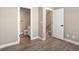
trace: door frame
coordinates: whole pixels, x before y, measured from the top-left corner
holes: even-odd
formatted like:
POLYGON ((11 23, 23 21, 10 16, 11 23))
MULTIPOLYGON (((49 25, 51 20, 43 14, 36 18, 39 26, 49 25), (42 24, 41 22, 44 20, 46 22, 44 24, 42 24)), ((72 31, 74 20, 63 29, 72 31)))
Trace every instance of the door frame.
MULTIPOLYGON (((53 9, 49 8, 45 8, 47 7, 43 8, 43 39, 41 40, 46 40, 46 10, 52 11, 52 15, 53 17, 53 9)), ((50 21, 52 22, 52 20, 50 21)), ((50 26, 52 27, 52 25, 50 26)), ((50 29, 52 30, 52 28, 50 29)), ((52 18, 52 19, 53 19, 54 18, 52 18)), ((51 23, 51 24, 52 24, 53 23, 51 23)))
MULTIPOLYGON (((18 31, 17 35, 18 39, 18 43, 20 44, 20 9, 21 7, 17 7, 17 13, 18 17, 17 24, 18 30, 16 31, 18 31)), ((30 18, 31 16, 30 21, 30 28, 32 28, 32 20, 31 22, 32 18, 32 7, 22 7, 23 8, 30 9, 30 18)), ((31 35, 30 34, 31 37, 31 41, 32 39, 32 29, 30 29, 31 35)))
MULTIPOLYGON (((64 19, 65 17, 64 16, 65 11, 63 11, 63 25, 66 25, 64 24, 64 19)), ((63 39, 60 40, 64 40, 64 26, 63 26, 63 39)), ((58 9, 63 9, 64 10, 64 8, 58 8, 58 9, 56 9, 57 11, 58 9)), ((53 35, 52 35, 54 37, 53 35)), ((53 10, 54 11, 54 10, 53 10)), ((53 33, 52 34, 53 34, 53 33)))

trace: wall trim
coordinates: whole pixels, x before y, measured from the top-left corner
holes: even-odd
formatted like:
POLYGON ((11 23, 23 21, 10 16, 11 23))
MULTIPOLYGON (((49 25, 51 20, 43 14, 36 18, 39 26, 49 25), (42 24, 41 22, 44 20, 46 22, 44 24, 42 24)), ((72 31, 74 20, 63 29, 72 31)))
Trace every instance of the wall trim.
POLYGON ((38 36, 31 38, 33 40, 38 38, 38 36))
POLYGON ((16 42, 7 43, 7 44, 0 45, 0 49, 11 46, 17 44, 19 44, 18 41, 14 41, 16 42))
POLYGON ((17 29, 18 32, 17 35, 19 44, 20 42, 20 35, 19 37, 20 33, 20 7, 17 7, 17 11, 19 11, 17 13, 18 17, 17 21, 17 25, 18 29, 17 27, 18 31, 17 29))
MULTIPOLYGON (((79 43, 75 41, 71 40, 65 38, 64 41, 66 41, 72 43, 76 45, 79 45, 79 43)), ((63 39, 62 38, 62 40, 63 40, 63 39)))
MULTIPOLYGON (((43 36, 44 36, 42 40, 46 40, 46 10, 48 10, 52 12, 53 12, 53 9, 45 7, 44 9, 43 7, 43 27, 44 25, 43 30, 43 36)), ((52 20, 50 21, 52 22, 52 20)), ((52 27, 52 23, 51 24, 52 27)), ((51 30, 52 30, 52 29, 51 28, 51 30)))
POLYGON ((37 37, 33 37, 32 40, 37 39, 43 39, 39 36, 35 36, 37 37))
POLYGON ((39 35, 38 38, 42 40, 42 39, 39 35))

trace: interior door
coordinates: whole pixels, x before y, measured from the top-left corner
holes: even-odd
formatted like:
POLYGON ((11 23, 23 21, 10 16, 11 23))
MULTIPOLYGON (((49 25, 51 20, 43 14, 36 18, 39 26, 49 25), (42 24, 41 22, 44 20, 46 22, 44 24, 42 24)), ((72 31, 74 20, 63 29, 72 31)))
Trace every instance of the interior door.
POLYGON ((57 9, 53 11, 53 37, 55 37, 59 39, 63 39, 64 37, 64 8, 59 8, 61 9, 57 9))

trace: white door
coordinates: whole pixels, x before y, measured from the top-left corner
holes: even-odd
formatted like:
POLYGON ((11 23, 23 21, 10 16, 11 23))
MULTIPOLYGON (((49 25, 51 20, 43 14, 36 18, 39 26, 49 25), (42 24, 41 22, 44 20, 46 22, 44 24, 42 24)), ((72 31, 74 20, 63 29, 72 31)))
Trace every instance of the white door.
POLYGON ((55 37, 59 39, 63 39, 64 37, 64 8, 59 8, 61 9, 57 9, 53 11, 53 37, 55 37))

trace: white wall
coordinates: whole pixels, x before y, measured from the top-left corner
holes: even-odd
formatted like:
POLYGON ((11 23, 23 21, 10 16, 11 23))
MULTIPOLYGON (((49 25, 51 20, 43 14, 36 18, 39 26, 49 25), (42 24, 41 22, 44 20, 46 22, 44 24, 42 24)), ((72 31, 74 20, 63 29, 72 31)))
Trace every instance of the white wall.
POLYGON ((79 43, 79 7, 68 7, 64 8, 65 10, 65 38, 67 38, 68 39, 79 43), (69 35, 69 37, 66 36, 69 35))
POLYGON ((39 7, 39 30, 38 28, 39 32, 39 37, 43 38, 43 8, 41 7, 39 7))
POLYGON ((18 17, 17 12, 18 12, 16 7, 0 7, 0 45, 1 45, 9 43, 14 42, 18 40, 17 35, 18 31, 17 30, 17 15, 18 17))
POLYGON ((32 12, 31 17, 32 15, 31 20, 32 18, 31 23, 31 27, 32 33, 31 31, 32 35, 32 39, 33 38, 38 36, 38 31, 39 33, 38 28, 38 17, 39 19, 38 14, 38 7, 32 7, 32 12))

